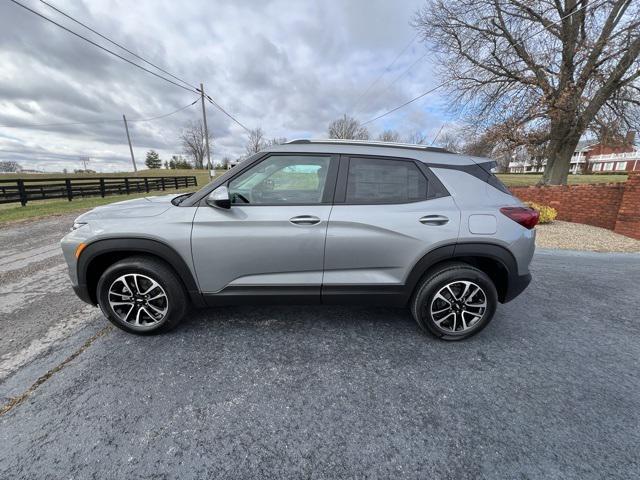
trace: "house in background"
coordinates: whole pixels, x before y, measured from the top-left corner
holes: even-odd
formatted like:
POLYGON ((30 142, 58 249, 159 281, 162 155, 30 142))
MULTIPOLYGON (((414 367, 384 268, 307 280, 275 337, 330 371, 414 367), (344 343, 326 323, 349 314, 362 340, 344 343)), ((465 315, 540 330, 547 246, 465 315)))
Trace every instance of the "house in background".
MULTIPOLYGON (((622 145, 611 146, 598 143, 588 143, 582 140, 571 157, 570 168, 570 174, 593 173, 606 173, 632 171, 640 171, 640 147, 634 145, 635 134, 630 132, 622 145)), ((536 166, 532 159, 520 157, 509 163, 509 173, 542 173, 546 165, 546 158, 536 166)))
POLYGON ((622 147, 611 147, 597 146, 601 148, 594 149, 588 157, 589 167, 588 171, 592 173, 605 173, 631 171, 640 171, 640 147, 633 145, 629 145, 622 147))
MULTIPOLYGON (((546 158, 537 162, 526 154, 526 149, 523 147, 514 154, 513 160, 509 163, 508 168, 509 173, 543 173, 547 162, 546 158)), ((570 173, 574 174, 579 173, 583 173, 586 171, 590 149, 596 146, 585 141, 581 141, 578 145, 574 153, 571 158, 570 165, 570 173)))

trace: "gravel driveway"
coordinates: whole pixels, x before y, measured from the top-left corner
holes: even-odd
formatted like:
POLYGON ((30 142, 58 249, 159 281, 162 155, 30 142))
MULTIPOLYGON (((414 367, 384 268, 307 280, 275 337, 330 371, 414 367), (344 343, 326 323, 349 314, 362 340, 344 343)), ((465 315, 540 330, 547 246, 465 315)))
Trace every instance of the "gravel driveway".
POLYGON ((555 220, 553 223, 537 226, 536 244, 540 248, 549 248, 605 252, 640 252, 640 240, 618 234, 608 229, 588 225, 555 220))
POLYGON ((639 478, 640 468, 637 447, 640 443, 640 333, 637 286, 640 282, 640 255, 538 251, 533 264, 534 281, 522 297, 500 307, 494 321, 478 335, 461 343, 445 343, 420 333, 405 310, 358 307, 233 307, 194 312, 181 327, 167 335, 141 338, 108 328, 98 312, 73 299, 58 254, 46 248, 70 218, 48 225, 20 226, 0 232, 0 261, 13 270, 1 276, 0 402, 27 392, 23 400, 0 417, 0 478, 457 478, 639 478), (18 258, 21 251, 40 249, 28 258, 18 258), (27 389, 40 376, 41 385, 31 392, 27 389))

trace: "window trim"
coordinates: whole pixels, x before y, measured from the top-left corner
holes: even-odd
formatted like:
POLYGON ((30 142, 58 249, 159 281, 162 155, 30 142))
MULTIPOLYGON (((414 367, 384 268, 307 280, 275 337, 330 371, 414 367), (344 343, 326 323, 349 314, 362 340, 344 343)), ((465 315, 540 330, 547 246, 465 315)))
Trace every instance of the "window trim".
POLYGON ((246 204, 238 203, 232 204, 232 207, 263 207, 267 206, 272 207, 307 206, 331 205, 335 190, 338 173, 339 155, 323 153, 289 152, 284 153, 278 152, 270 152, 258 160, 252 163, 226 180, 222 185, 229 187, 229 183, 252 168, 256 167, 261 163, 269 158, 274 156, 279 157, 287 156, 296 157, 316 157, 329 158, 330 161, 325 182, 325 187, 321 202, 305 203, 274 203, 246 204))
POLYGON ((399 205, 419 203, 449 195, 446 191, 441 183, 423 162, 407 158, 386 156, 349 154, 350 155, 340 155, 340 164, 334 198, 334 205, 399 205), (348 181, 349 166, 351 158, 408 162, 414 164, 419 174, 423 176, 427 185, 427 191, 424 198, 417 200, 401 202, 396 201, 388 202, 372 202, 368 201, 356 202, 351 201, 347 202, 346 197, 348 181), (431 194, 432 184, 434 185, 434 195, 431 194))

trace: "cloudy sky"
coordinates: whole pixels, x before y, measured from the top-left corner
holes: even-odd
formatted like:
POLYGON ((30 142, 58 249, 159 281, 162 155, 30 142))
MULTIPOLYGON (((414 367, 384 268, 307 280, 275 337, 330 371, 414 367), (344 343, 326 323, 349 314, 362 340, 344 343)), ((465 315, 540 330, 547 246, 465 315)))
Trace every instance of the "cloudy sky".
MULTIPOLYGON (((172 0, 51 0, 52 4, 193 85, 203 82, 208 94, 249 128, 262 127, 268 137, 307 138, 326 137, 327 123, 347 112, 363 122, 417 95, 437 83, 424 45, 417 38, 367 95, 361 95, 416 35, 409 23, 414 12, 425 0, 299 0, 191 0, 183 2, 172 0)), ((23 167, 53 171, 80 167, 80 157, 91 157, 90 167, 98 171, 131 170, 122 114, 132 121, 130 128, 137 162, 142 164, 146 150, 155 148, 163 158, 181 153, 180 130, 191 120, 202 118, 199 103, 174 115, 151 122, 134 121, 170 113, 196 100, 196 95, 169 84, 107 54, 6 0, 0 3, 0 160, 17 160, 23 167), (30 128, 26 125, 77 123, 83 124, 30 128)), ((417 129, 432 137, 446 119, 444 99, 435 94, 368 126, 374 136, 387 127, 406 133, 417 129)), ((215 139, 212 151, 214 160, 241 155, 246 141, 246 132, 209 104, 208 120, 215 139)), ((109 45, 36 0, 21 0, 24 4, 102 44, 109 45)))

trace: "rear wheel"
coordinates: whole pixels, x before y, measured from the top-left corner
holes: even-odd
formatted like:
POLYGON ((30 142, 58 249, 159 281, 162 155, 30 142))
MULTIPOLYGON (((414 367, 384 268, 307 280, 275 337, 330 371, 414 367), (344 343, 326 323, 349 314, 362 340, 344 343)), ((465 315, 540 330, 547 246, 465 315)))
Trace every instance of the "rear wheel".
POLYGON ((444 340, 461 340, 477 333, 489 323, 493 316, 498 302, 496 289, 490 278, 483 271, 464 263, 448 263, 433 271, 420 282, 411 301, 411 310, 415 320, 422 329, 444 340))
POLYGON ((97 294, 100 307, 107 318, 116 326, 131 333, 140 334, 148 334, 166 331, 176 326, 185 314, 187 307, 187 297, 179 278, 164 262, 150 257, 139 256, 126 258, 109 267, 102 275, 97 286, 97 294))

